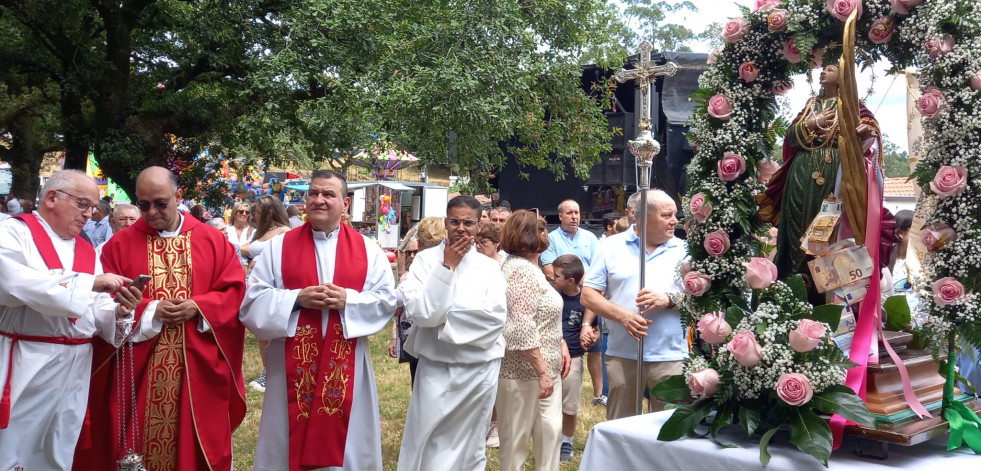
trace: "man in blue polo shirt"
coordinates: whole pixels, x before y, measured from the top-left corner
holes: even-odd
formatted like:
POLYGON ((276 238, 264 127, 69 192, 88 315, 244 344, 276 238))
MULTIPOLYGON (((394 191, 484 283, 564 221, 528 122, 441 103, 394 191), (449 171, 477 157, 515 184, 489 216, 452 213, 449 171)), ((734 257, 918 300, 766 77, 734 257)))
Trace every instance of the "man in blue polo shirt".
POLYGON ((574 200, 568 199, 561 202, 558 207, 560 226, 548 234, 549 247, 539 256, 547 279, 551 282, 554 277, 552 264, 557 257, 566 254, 573 254, 578 256, 588 271, 598 240, 590 231, 579 230, 580 216, 580 209, 578 203, 574 200))
MULTIPOLYGON (((607 406, 607 419, 613 419, 635 415, 637 383, 637 339, 644 338, 643 370, 645 387, 649 388, 669 377, 681 373, 684 361, 688 356, 688 347, 676 305, 684 289, 676 277, 678 265, 688 256, 685 242, 674 236, 677 208, 673 199, 661 190, 648 191, 645 287, 638 292, 639 282, 638 260, 640 241, 635 225, 626 231, 607 238, 599 247, 585 278, 581 301, 586 308, 607 319, 610 332, 607 347, 606 362, 610 388, 607 406), (646 306, 642 316, 638 312, 638 305, 646 306)), ((652 400, 649 406, 652 411, 664 409, 664 402, 652 400)))

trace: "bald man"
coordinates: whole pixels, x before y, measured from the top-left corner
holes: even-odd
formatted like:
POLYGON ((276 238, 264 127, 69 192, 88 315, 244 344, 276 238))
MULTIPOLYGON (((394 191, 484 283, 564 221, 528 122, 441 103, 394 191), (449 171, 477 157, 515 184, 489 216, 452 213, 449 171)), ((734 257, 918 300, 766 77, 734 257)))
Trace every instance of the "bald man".
MULTIPOLYGON (((241 370, 245 333, 237 313, 245 292, 244 273, 233 248, 222 233, 177 209, 180 195, 175 175, 162 167, 149 167, 136 180, 136 205, 142 213, 141 219, 109 240, 102 253, 102 264, 132 279, 144 273, 150 276, 142 302, 136 307, 132 356, 135 369, 136 418, 127 425, 136 429, 141 441, 133 446, 144 458, 148 471, 205 469, 227 471, 232 467, 231 435, 245 416, 244 384, 241 370)), ((93 425, 93 447, 79 451, 76 463, 84 463, 84 469, 112 469, 127 450, 120 448, 119 418, 127 404, 117 396, 113 381, 120 367, 110 349, 98 349, 89 404, 93 425)))
POLYGON ((116 318, 126 317, 139 301, 140 292, 134 288, 123 288, 130 280, 114 274, 105 274, 90 243, 78 237, 98 200, 96 181, 77 170, 62 170, 52 175, 45 184, 37 211, 12 217, 0 223, 0 379, 3 383, 3 396, 0 402, 0 469, 57 470, 71 469, 73 462, 73 451, 83 427, 93 353, 92 336, 99 335, 111 344, 115 342, 116 318), (119 304, 114 303, 108 292, 115 292, 119 304))

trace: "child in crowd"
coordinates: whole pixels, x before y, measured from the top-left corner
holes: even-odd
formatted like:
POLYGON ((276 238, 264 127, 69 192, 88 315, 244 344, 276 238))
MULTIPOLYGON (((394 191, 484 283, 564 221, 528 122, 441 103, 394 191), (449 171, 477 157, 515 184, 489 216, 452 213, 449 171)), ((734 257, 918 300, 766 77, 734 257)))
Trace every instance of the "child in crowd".
POLYGON ((580 334, 585 310, 580 301, 580 283, 584 275, 584 266, 577 255, 568 254, 557 257, 553 263, 554 278, 552 284, 561 294, 563 301, 562 319, 563 335, 572 359, 569 373, 562 381, 562 411, 563 415, 562 430, 563 435, 560 452, 560 461, 567 462, 571 460, 573 455, 573 438, 577 422, 583 378, 583 359, 584 351, 580 342, 580 334))

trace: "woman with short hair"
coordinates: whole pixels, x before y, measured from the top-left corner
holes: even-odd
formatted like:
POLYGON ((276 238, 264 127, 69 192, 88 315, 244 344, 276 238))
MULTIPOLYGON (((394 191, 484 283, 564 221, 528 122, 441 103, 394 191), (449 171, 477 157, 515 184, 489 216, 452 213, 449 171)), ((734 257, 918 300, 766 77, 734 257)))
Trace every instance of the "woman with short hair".
POLYGON ((498 426, 500 441, 500 463, 502 471, 521 470, 525 461, 529 437, 533 440, 536 470, 559 470, 562 416, 561 407, 561 378, 568 373, 570 362, 568 349, 564 342, 561 324, 562 298, 546 279, 538 264, 539 256, 548 246, 545 222, 532 211, 520 210, 511 215, 502 228, 501 246, 508 255, 502 268, 507 284, 508 315, 504 331, 507 347, 502 361, 497 400, 498 426))
POLYGON ((489 257, 497 261, 499 265, 503 265, 504 257, 500 252, 500 245, 503 226, 499 223, 491 221, 487 221, 482 224, 480 229, 475 238, 476 250, 480 253, 489 257))

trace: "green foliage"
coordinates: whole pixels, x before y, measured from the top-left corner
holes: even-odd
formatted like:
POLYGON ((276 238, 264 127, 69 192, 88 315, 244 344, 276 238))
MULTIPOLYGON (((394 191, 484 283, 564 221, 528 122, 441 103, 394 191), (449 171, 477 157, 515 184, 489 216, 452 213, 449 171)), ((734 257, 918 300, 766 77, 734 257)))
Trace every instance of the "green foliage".
POLYGON ((832 441, 831 431, 827 421, 817 415, 808 408, 791 408, 790 419, 790 426, 791 442, 804 452, 809 454, 817 459, 826 466, 831 453, 832 441))
POLYGON ((658 436, 658 440, 667 441, 672 441, 688 435, 712 410, 713 399, 703 399, 696 400, 693 404, 679 406, 668 420, 664 423, 659 432, 658 436))
POLYGON ((814 407, 826 414, 837 414, 848 420, 867 427, 876 427, 875 418, 867 409, 862 399, 858 396, 849 387, 842 385, 837 385, 828 388, 820 394, 814 396, 811 403, 814 407))
POLYGON ((884 162, 884 170, 886 177, 908 177, 911 173, 908 152, 892 141, 887 136, 883 136, 883 150, 882 155, 884 162))
POLYGON ((832 331, 837 330, 841 317, 841 313, 844 307, 840 305, 821 305, 819 306, 815 306, 813 312, 812 319, 819 322, 828 323, 832 331))
POLYGON ((911 315, 908 302, 905 295, 890 296, 883 304, 883 307, 886 312, 886 330, 903 331, 907 329, 911 322, 911 315))
POLYGON ((665 380, 660 382, 650 390, 650 394, 657 398, 667 402, 687 400, 691 399, 692 395, 691 391, 683 375, 674 375, 665 380))

